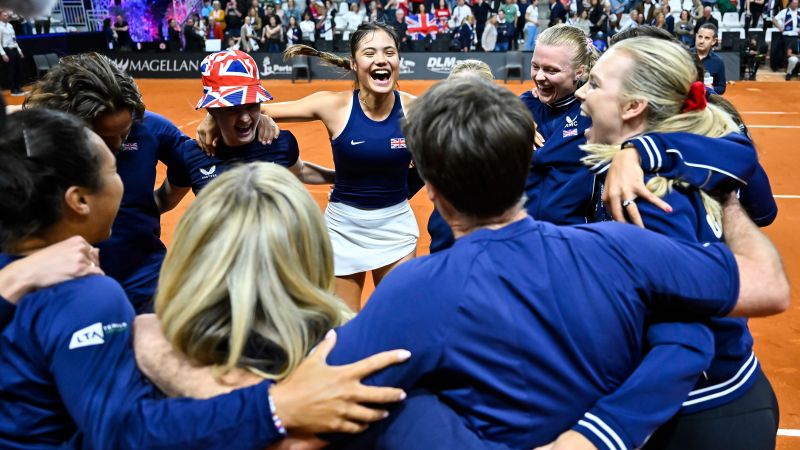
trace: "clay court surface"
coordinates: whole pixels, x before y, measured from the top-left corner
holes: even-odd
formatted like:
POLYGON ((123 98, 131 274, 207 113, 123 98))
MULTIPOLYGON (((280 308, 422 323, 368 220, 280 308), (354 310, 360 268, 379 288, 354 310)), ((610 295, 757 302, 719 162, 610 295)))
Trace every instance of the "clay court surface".
MULTIPOLYGON (((769 175, 779 208, 777 221, 765 230, 781 251, 793 286, 793 303, 789 311, 777 317, 751 320, 750 325, 756 343, 755 351, 778 396, 782 415, 777 449, 800 449, 800 301, 797 296, 800 291, 800 238, 793 233, 800 232, 800 178, 796 173, 800 166, 793 152, 800 151, 800 82, 740 82, 729 87, 725 96, 737 106, 751 130, 757 146, 762 164, 769 175)), ((199 80, 163 80, 144 79, 137 80, 148 109, 164 115, 193 138, 197 124, 206 112, 195 112, 194 107, 202 91, 199 80)), ((282 124, 282 128, 293 131, 299 141, 301 157, 305 160, 332 167, 332 156, 327 132, 319 122, 282 124)), ((353 83, 342 80, 292 84, 288 81, 267 81, 263 83, 277 101, 295 100, 319 90, 350 90, 353 83)), ((430 239, 425 230, 432 207, 423 190, 410 201, 421 230, 417 255, 427 254, 430 239)), ((190 193, 178 207, 162 218, 164 240, 169 245, 175 225, 193 198, 190 193)), ((420 96, 433 82, 427 81, 401 81, 400 89, 420 96)), ((329 188, 325 186, 308 186, 322 210, 325 206, 329 188)), ((531 87, 529 82, 523 85, 514 82, 505 86, 518 94, 531 87)), ((20 104, 21 98, 5 97, 8 104, 20 104)), ((165 167, 159 166, 159 181, 164 178, 165 167)), ((675 263, 680 264, 680 255, 676 255, 675 263)))

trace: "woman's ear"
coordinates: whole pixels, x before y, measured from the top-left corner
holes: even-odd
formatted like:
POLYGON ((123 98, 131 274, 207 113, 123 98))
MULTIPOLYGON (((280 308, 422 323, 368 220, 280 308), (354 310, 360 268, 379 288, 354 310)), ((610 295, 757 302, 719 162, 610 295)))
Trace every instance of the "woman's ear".
POLYGON ((626 100, 623 104, 621 118, 624 120, 630 120, 640 116, 644 116, 648 104, 647 100, 640 98, 626 100))
POLYGON ((84 188, 76 186, 70 186, 64 194, 64 199, 67 211, 69 211, 77 215, 84 216, 88 216, 91 208, 87 199, 88 191, 84 188))

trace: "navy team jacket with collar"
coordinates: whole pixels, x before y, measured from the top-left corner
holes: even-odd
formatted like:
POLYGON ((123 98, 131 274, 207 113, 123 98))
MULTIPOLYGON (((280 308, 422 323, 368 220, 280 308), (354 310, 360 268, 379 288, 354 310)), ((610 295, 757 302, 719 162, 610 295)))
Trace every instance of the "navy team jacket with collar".
MULTIPOLYGON (((24 296, 15 311, 3 308, 6 319, 10 310, 13 317, 0 333, 0 425, 0 449, 37 449, 56 448, 87 449, 128 449, 207 448, 260 450, 281 439, 281 435, 275 428, 269 407, 267 382, 207 400, 164 399, 139 371, 136 365, 132 343, 133 310, 119 284, 109 277, 93 275, 68 281, 24 296)), ((7 255, 0 254, 0 269, 14 260, 7 255)))

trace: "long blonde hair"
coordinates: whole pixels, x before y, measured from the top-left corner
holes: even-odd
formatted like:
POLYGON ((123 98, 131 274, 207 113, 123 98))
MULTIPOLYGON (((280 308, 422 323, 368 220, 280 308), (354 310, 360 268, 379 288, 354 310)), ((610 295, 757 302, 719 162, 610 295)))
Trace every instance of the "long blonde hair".
MULTIPOLYGON (((646 101, 646 132, 687 132, 710 137, 720 137, 740 131, 737 123, 721 108, 709 103, 704 109, 682 113, 683 106, 689 94, 691 84, 697 80, 697 69, 689 53, 676 42, 647 37, 622 40, 615 44, 610 51, 624 53, 632 58, 633 63, 622 84, 622 101, 638 99, 646 101)), ((587 166, 607 164, 620 149, 620 145, 586 144, 580 147, 588 153, 582 160, 587 166)), ((681 182, 653 176, 646 186, 656 195, 665 196, 675 184, 686 184, 681 182)), ((721 225, 721 208, 718 202, 701 190, 702 199, 708 213, 721 225)))
POLYGON ((475 75, 488 81, 494 81, 494 76, 489 65, 483 61, 475 59, 465 59, 457 62, 448 76, 448 80, 458 76, 460 76, 466 73, 475 75))
POLYGON ((340 325, 350 317, 344 304, 333 295, 334 284, 332 250, 324 221, 316 204, 301 183, 286 169, 270 163, 251 163, 228 171, 209 184, 191 205, 177 226, 173 245, 163 263, 155 304, 165 334, 174 347, 199 364, 216 366, 223 375, 235 367, 247 368, 267 378, 280 379, 289 374, 330 328, 340 325))

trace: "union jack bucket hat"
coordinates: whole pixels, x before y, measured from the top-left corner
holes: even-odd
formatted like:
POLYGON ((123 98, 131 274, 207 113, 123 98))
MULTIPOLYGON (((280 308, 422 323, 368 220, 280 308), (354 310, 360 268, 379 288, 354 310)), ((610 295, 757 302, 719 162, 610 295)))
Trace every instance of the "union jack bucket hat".
POLYGON ((203 95, 196 105, 196 109, 205 108, 231 107, 245 104, 265 102, 273 98, 261 84, 258 67, 252 57, 246 53, 236 50, 227 50, 208 55, 201 63, 200 68, 202 75, 203 95))

